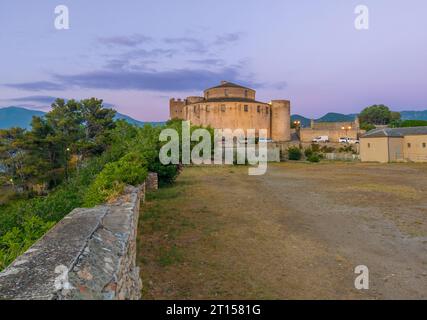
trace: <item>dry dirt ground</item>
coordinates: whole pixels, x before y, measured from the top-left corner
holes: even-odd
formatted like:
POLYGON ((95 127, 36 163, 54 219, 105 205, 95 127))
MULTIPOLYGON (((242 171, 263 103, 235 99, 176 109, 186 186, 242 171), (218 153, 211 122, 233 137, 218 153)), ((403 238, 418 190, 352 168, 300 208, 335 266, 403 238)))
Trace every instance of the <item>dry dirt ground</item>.
POLYGON ((141 211, 138 245, 144 299, 409 299, 418 298, 427 299, 427 164, 398 164, 324 163, 316 164, 294 163, 270 164, 267 174, 260 176, 248 176, 246 167, 190 167, 185 169, 175 185, 150 194, 141 211), (358 264, 369 267, 370 289, 359 291, 354 288, 355 268, 358 264))

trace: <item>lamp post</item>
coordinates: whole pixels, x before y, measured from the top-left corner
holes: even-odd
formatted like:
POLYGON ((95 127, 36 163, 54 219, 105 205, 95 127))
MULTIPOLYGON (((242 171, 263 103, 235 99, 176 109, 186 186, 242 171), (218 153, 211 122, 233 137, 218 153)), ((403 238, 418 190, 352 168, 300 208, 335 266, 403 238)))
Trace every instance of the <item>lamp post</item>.
POLYGON ((300 138, 300 131, 301 121, 297 120, 296 119, 293 123, 295 128, 296 134, 298 138, 299 140, 300 138))
POLYGON ((68 179, 68 160, 70 149, 68 146, 65 151, 66 151, 65 154, 65 177, 67 181, 68 179))
POLYGON ((347 127, 344 126, 340 129, 345 130, 345 137, 347 140, 347 142, 349 138, 348 135, 348 131, 352 129, 352 128, 351 126, 347 126, 347 127))

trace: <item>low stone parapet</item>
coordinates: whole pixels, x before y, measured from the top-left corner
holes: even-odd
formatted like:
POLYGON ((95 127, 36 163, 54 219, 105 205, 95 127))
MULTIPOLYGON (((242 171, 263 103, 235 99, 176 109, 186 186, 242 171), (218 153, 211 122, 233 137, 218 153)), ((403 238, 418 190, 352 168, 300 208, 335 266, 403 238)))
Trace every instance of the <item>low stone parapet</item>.
POLYGON ((0 299, 23 299, 56 300, 94 299, 109 300, 140 299, 141 283, 138 267, 136 265, 136 238, 140 201, 144 199, 145 189, 145 184, 139 187, 128 187, 123 195, 113 203, 92 208, 83 208, 75 209, 58 223, 36 243, 0 274, 0 299))

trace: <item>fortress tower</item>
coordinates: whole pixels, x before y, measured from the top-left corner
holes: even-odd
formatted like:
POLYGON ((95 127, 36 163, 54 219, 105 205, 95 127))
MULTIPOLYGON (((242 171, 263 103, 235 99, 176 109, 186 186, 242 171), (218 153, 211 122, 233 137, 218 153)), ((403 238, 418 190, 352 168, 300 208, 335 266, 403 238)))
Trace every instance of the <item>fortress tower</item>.
POLYGON ((191 96, 183 100, 179 99, 170 99, 170 118, 175 119, 190 120, 192 124, 204 126, 210 126, 217 129, 256 129, 257 131, 261 129, 266 129, 268 133, 268 137, 275 141, 288 141, 291 139, 290 134, 290 101, 286 100, 274 100, 269 103, 261 102, 256 100, 256 91, 252 89, 226 81, 222 81, 220 85, 204 90, 203 97, 191 96))

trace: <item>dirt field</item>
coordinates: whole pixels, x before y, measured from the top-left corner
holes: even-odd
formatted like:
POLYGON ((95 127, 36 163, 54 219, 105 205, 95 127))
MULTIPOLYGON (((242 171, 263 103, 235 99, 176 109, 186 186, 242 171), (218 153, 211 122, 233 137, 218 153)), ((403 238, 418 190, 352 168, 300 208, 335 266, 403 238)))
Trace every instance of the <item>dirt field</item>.
POLYGON ((269 164, 268 174, 261 176, 247 176, 247 167, 196 167, 186 168, 174 186, 162 189, 148 196, 148 202, 142 207, 139 236, 139 259, 144 288, 143 299, 396 299, 427 298, 427 165, 399 164, 322 163, 318 164, 293 163, 269 164), (367 265, 370 273, 370 289, 359 291, 354 288, 354 268, 358 265, 367 265))

